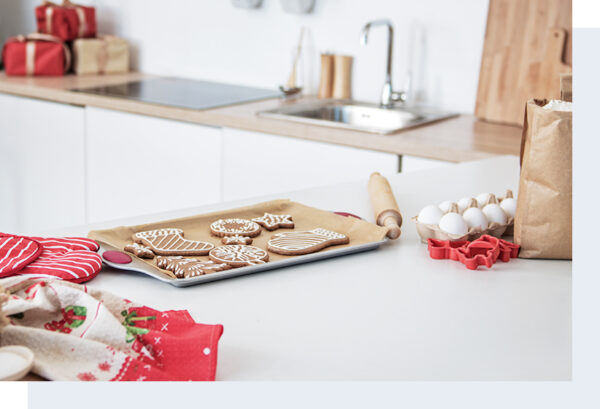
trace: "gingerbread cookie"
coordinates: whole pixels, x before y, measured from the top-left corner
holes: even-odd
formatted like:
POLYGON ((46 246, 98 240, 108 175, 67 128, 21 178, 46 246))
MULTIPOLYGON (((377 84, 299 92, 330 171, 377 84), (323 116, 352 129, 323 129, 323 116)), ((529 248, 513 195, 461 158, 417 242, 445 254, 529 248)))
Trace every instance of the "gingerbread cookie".
POLYGON ((226 236, 221 239, 222 243, 228 245, 233 245, 237 244, 246 245, 252 244, 253 240, 252 238, 244 236, 238 235, 234 235, 232 236, 226 236))
POLYGON ((211 224, 210 229, 212 234, 219 237, 223 237, 237 235, 251 237, 259 236, 261 230, 260 226, 255 222, 245 219, 231 218, 229 219, 220 219, 211 224))
POLYGON ((275 234, 267 243, 267 249, 274 253, 285 255, 299 255, 311 253, 318 251, 326 247, 336 245, 349 243, 349 238, 345 235, 321 228, 317 228, 309 231, 289 232, 275 234))
POLYGON ((266 229, 270 231, 280 228, 294 228, 294 223, 291 215, 278 215, 267 213, 265 213, 262 217, 251 219, 262 226, 266 229))
POLYGON ((157 256, 155 260, 156 260, 156 264, 159 268, 173 272, 177 278, 183 278, 185 274, 185 266, 190 263, 194 262, 197 260, 182 257, 180 256, 171 257, 157 256))
POLYGON ((209 255, 210 259, 217 263, 226 263, 233 267, 241 267, 259 264, 263 264, 268 261, 268 253, 264 250, 253 246, 241 245, 227 245, 223 246, 217 247, 210 251, 209 255))
POLYGON ((124 247, 124 250, 133 254, 138 257, 142 258, 151 259, 155 256, 153 252, 147 247, 134 242, 134 243, 128 245, 124 247))
POLYGON ((187 265, 184 269, 184 278, 189 278, 222 271, 227 270, 233 267, 225 263, 217 263, 211 260, 207 260, 205 261, 198 261, 195 263, 191 263, 187 265))
POLYGON ((178 255, 185 256, 189 256, 206 255, 215 246, 207 242, 187 240, 183 238, 183 230, 175 228, 160 229, 135 233, 132 239, 137 243, 143 244, 149 247, 156 255, 167 256, 174 256, 178 255))
POLYGON ((203 261, 199 260, 181 257, 182 256, 168 257, 158 256, 156 259, 156 263, 157 267, 173 272, 177 278, 188 278, 225 270, 233 268, 225 263, 216 263, 210 260, 203 261))

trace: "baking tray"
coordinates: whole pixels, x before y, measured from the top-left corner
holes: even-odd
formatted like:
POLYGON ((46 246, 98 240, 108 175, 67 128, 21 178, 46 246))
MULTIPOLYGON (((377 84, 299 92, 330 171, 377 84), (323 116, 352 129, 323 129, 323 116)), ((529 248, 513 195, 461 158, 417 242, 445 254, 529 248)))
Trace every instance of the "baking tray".
MULTIPOLYGON (((137 226, 124 226, 111 229, 90 232, 89 236, 100 243, 99 252, 102 256, 105 251, 123 251, 124 245, 128 243, 133 232, 169 227, 177 227, 184 230, 184 237, 191 239, 208 241, 216 245, 221 245, 220 239, 210 235, 208 225, 217 219, 231 217, 252 218, 260 216, 265 212, 277 214, 291 214, 296 224, 296 229, 280 229, 272 231, 263 230, 252 245, 266 249, 266 243, 273 234, 284 231, 298 231, 321 227, 345 234, 350 237, 350 243, 343 245, 329 247, 314 253, 295 256, 284 256, 269 252, 270 261, 264 264, 236 268, 195 277, 179 279, 171 276, 155 266, 153 260, 141 259, 127 252, 132 259, 132 263, 120 264, 102 259, 106 265, 118 269, 139 272, 178 287, 183 287, 255 273, 305 263, 367 251, 376 249, 386 242, 387 229, 353 217, 346 217, 286 200, 274 200, 240 208, 221 211, 178 219, 168 220, 137 226)), ((206 257, 196 257, 200 259, 209 259, 206 257)))
MULTIPOLYGON (((177 279, 150 269, 136 257, 128 253, 133 258, 133 262, 125 265, 109 262, 103 258, 103 262, 107 265, 114 268, 124 270, 134 271, 142 273, 177 287, 184 287, 241 276, 295 265, 367 251, 373 250, 385 243, 388 239, 384 239, 380 241, 347 247, 298 256, 294 256, 287 259, 280 260, 258 265, 237 268, 190 278, 177 279)), ((105 243, 99 241, 100 247, 99 253, 102 255, 105 251, 120 250, 105 243)))

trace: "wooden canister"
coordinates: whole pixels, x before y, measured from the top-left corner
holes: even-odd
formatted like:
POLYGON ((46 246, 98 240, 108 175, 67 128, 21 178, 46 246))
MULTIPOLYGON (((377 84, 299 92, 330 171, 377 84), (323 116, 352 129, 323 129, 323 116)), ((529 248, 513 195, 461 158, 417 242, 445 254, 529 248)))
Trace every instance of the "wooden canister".
POLYGON ((333 90, 334 66, 334 55, 330 54, 321 54, 321 62, 320 83, 318 93, 318 98, 331 98, 333 90))
POLYGON ((332 96, 336 99, 350 99, 352 95, 351 87, 353 56, 335 55, 334 58, 334 76, 332 96))

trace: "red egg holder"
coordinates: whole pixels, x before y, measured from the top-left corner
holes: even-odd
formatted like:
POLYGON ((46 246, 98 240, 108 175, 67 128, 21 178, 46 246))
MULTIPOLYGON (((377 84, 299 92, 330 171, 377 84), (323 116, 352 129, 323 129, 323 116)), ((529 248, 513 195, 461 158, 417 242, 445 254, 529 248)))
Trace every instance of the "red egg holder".
POLYGON ((473 270, 482 265, 491 268, 494 263, 499 259, 506 263, 512 258, 517 258, 520 246, 498 238, 488 235, 484 235, 473 241, 456 241, 428 239, 428 250, 431 258, 436 259, 449 259, 462 262, 469 269, 473 270))

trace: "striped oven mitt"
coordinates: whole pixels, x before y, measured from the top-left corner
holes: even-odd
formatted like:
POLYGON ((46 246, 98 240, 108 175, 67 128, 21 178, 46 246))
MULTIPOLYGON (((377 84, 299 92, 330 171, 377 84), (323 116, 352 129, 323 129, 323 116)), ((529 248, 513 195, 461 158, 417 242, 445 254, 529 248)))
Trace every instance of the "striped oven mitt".
POLYGON ((101 258, 97 253, 99 246, 94 240, 83 238, 56 238, 22 237, 10 235, 0 234, 0 260, 4 260, 0 265, 0 277, 5 277, 11 275, 25 275, 42 278, 60 279, 77 283, 89 281, 97 275, 102 266, 101 258), (34 242, 39 248, 37 257, 30 255, 26 261, 22 258, 31 252, 31 247, 17 253, 15 249, 11 249, 20 241, 19 247, 26 246, 26 242, 34 242), (3 262, 9 267, 3 272, 3 262), (7 253, 2 253, 5 248, 7 253), (13 268, 16 263, 17 269, 13 268))

